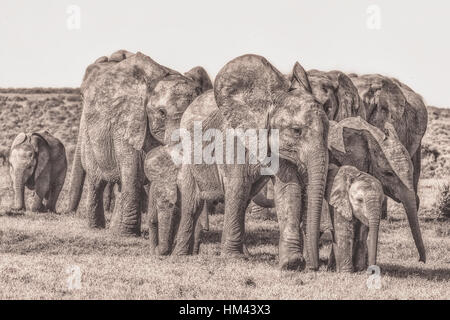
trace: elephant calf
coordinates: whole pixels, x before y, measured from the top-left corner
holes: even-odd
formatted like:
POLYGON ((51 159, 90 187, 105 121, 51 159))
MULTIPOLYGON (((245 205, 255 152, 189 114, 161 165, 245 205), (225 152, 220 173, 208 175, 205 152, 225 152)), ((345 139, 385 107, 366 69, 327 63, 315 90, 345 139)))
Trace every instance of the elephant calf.
POLYGON ((329 216, 325 217, 324 222, 331 218, 331 224, 334 231, 332 248, 329 260, 329 268, 336 267, 338 272, 349 272, 366 270, 367 265, 376 265, 377 245, 382 203, 385 197, 380 182, 372 176, 359 170, 352 166, 345 166, 339 167, 331 165, 328 172, 326 199, 329 204, 329 216))
MULTIPOLYGON (((169 146, 160 146, 147 153, 144 165, 144 169, 146 176, 151 183, 148 195, 148 213, 149 236, 151 243, 151 249, 156 253, 162 255, 167 255, 171 253, 174 239, 177 231, 181 212, 181 206, 177 179, 180 168, 175 165, 171 158, 169 146)), ((197 222, 195 229, 195 238, 194 253, 198 253, 201 239, 201 234, 203 230, 207 231, 209 226, 208 219, 208 210, 212 210, 212 206, 205 204, 201 215, 197 222)), ((219 201, 222 195, 217 195, 210 201, 219 201)), ((199 197, 196 201, 204 201, 208 199, 199 197)))
POLYGON ((48 211, 55 212, 55 206, 64 183, 67 167, 67 160, 64 145, 56 138, 46 131, 41 133, 33 133, 29 134, 21 133, 17 135, 12 144, 10 154, 10 173, 15 195, 13 210, 25 210, 24 191, 25 186, 35 191, 33 203, 31 209, 34 212, 41 212, 48 211))

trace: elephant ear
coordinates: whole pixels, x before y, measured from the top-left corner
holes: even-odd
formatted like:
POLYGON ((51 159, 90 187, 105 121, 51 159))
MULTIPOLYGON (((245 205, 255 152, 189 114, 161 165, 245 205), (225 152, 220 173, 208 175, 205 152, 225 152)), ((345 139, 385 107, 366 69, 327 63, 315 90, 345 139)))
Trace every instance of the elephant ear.
POLYGON ((123 137, 135 150, 142 150, 147 132, 147 122, 146 105, 149 94, 160 80, 173 72, 155 62, 149 57, 139 52, 130 57, 107 68, 104 72, 100 73, 86 90, 84 97, 84 111, 87 123, 92 124, 87 126, 88 133, 92 144, 106 146, 110 144, 110 136, 104 132, 110 130, 107 126, 112 126, 118 135, 123 137))
POLYGON ((41 134, 37 133, 32 133, 31 138, 31 143, 34 149, 36 156, 37 164, 34 173, 34 182, 40 176, 48 164, 50 159, 50 147, 47 141, 41 134))
POLYGON ((166 146, 161 146, 151 150, 147 155, 145 159, 144 166, 144 170, 147 177, 149 181, 154 182, 158 181, 170 184, 176 183, 177 176, 178 172, 178 167, 174 163, 172 159, 170 151, 170 147, 166 146))
POLYGON ((332 71, 330 73, 336 85, 335 89, 335 93, 338 101, 338 111, 335 118, 336 122, 346 118, 356 116, 360 116, 365 119, 365 109, 361 106, 358 91, 349 77, 343 73, 338 71, 332 71))
POLYGON ((334 207, 337 212, 348 221, 351 221, 353 217, 353 213, 349 199, 348 191, 356 176, 359 175, 359 171, 355 167, 349 166, 342 166, 336 175, 332 184, 329 204, 334 207))
POLYGON ((213 86, 211 80, 206 71, 203 67, 199 66, 197 66, 185 73, 185 76, 191 79, 195 82, 197 83, 197 85, 200 89, 200 90, 199 94, 207 91, 213 88, 213 86))
POLYGON ((24 132, 22 132, 17 135, 12 144, 11 149, 13 149, 17 146, 21 144, 26 140, 27 136, 24 132))
POLYGON ((265 58, 255 55, 244 55, 230 61, 220 70, 215 79, 214 88, 215 100, 224 117, 232 128, 253 129, 266 128, 268 115, 276 108, 275 103, 275 99, 280 92, 286 92, 289 88, 289 83, 282 73, 273 67, 265 58))
POLYGON ((328 143, 328 147, 329 149, 333 148, 339 151, 339 152, 346 153, 345 145, 343 135, 343 125, 342 125, 335 121, 330 120, 329 122, 328 143))
POLYGON ((406 103, 406 99, 402 91, 398 85, 393 81, 387 77, 383 77, 381 81, 382 84, 381 91, 379 98, 379 102, 380 106, 384 106, 389 112, 393 120, 397 121, 402 119, 405 111, 406 103))
POLYGON ((343 130, 348 129, 353 129, 356 134, 364 136, 368 143, 371 151, 379 148, 384 155, 389 164, 395 173, 400 179, 409 189, 413 190, 412 183, 412 175, 413 171, 412 164, 409 153, 399 140, 392 126, 388 124, 386 126, 388 134, 386 134, 360 117, 351 117, 343 120, 336 124, 330 125, 329 142, 328 140, 329 147, 345 153, 345 143, 343 137, 343 130))
POLYGON ((304 69, 300 64, 299 62, 296 62, 293 69, 291 81, 291 89, 300 89, 305 90, 309 93, 312 93, 312 90, 309 79, 308 80, 308 75, 304 69))

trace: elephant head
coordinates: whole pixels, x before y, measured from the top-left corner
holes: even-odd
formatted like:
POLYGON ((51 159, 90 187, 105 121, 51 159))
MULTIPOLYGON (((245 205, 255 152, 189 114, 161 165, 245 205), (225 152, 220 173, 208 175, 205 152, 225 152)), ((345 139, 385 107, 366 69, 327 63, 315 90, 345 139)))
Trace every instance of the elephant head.
POLYGON ((386 123, 384 132, 368 123, 360 117, 351 117, 338 122, 331 122, 328 142, 332 162, 338 165, 351 165, 364 172, 368 173, 378 179, 382 184, 384 193, 397 202, 402 202, 406 212, 412 233, 421 261, 426 262, 425 251, 418 220, 415 193, 413 185, 413 168, 409 153, 399 140, 391 124, 386 123))
POLYGON ((43 170, 47 167, 50 157, 50 149, 46 140, 38 133, 27 134, 23 133, 19 133, 12 143, 10 154, 10 174, 13 185, 15 196, 14 210, 20 210, 25 209, 24 192, 24 188, 26 185, 29 189, 33 190, 35 186, 35 181, 42 175, 49 174, 48 170, 43 170))
MULTIPOLYGON (((85 98, 85 105, 90 105, 90 109, 86 111, 86 117, 88 121, 93 121, 89 118, 101 117, 105 119, 110 119, 112 123, 116 124, 125 140, 137 150, 149 150, 149 140, 145 138, 150 135, 159 143, 165 144, 169 141, 172 131, 179 127, 181 116, 189 105, 208 85, 209 78, 205 70, 200 67, 195 68, 184 75, 158 64, 149 57, 139 52, 135 54, 123 52, 115 57, 110 57, 105 68, 95 69, 90 77, 87 71, 85 77, 87 84, 95 82, 95 86, 83 85, 82 92, 85 98), (124 60, 116 62, 122 58, 124 60)), ((94 136, 102 135, 96 132, 97 128, 88 128, 88 131, 93 130, 89 135, 94 136)), ((100 62, 96 65, 106 64, 104 62, 100 62)), ((102 127, 97 130, 104 130, 102 127)))
MULTIPOLYGON (((295 64, 291 81, 287 80, 282 74, 263 57, 255 55, 244 55, 233 60, 226 64, 217 75, 214 86, 215 98, 219 109, 227 121, 229 126, 233 128, 250 129, 269 129, 269 133, 272 137, 278 132, 279 157, 294 165, 302 175, 306 172, 308 181, 307 192, 308 199, 307 220, 307 247, 313 269, 318 269, 318 241, 320 217, 328 163, 327 141, 328 127, 328 120, 322 106, 314 97, 306 73, 299 63, 295 64)), ((298 193, 291 190, 292 195, 281 196, 291 199, 298 197, 298 193)), ((301 220, 298 216, 300 207, 294 210, 297 215, 296 219, 301 220)), ((270 145, 270 150, 275 150, 274 146, 270 145)))
POLYGON ((327 115, 330 120, 339 121, 347 117, 358 116, 365 118, 365 109, 363 105, 360 101, 358 91, 348 76, 339 71, 334 71, 326 72, 315 70, 311 70, 307 72, 309 82, 311 85, 312 91, 317 100, 322 104, 327 115))
MULTIPOLYGON (((408 141, 408 131, 407 133, 408 124, 404 123, 405 119, 405 114, 409 108, 406 98, 400 87, 391 78, 376 74, 368 74, 370 75, 354 76, 351 78, 358 91, 366 110, 366 116, 365 120, 379 129, 383 130, 386 123, 390 123, 394 125, 401 142, 408 148, 412 141, 408 141)), ((413 148, 417 148, 417 142, 414 141, 416 145, 413 148)), ((415 131, 418 128, 411 128, 415 131)))
POLYGON ((180 217, 180 208, 177 181, 178 167, 173 163, 169 146, 161 146, 151 150, 146 156, 144 164, 144 170, 147 178, 152 182, 149 191, 148 217, 151 246, 155 252, 161 255, 167 255, 171 253, 173 242, 180 217))
MULTIPOLYGON (((362 172, 352 166, 342 166, 337 173, 332 184, 329 200, 329 204, 334 208, 335 215, 339 214, 346 222, 351 223, 354 217, 369 228, 368 245, 368 261, 369 265, 376 265, 378 235, 382 204, 384 197, 383 189, 379 181, 370 175, 362 172)), ((352 260, 352 250, 347 252, 339 252, 338 262, 338 269, 351 270, 352 268, 351 264, 352 260), (340 265, 345 261, 349 265, 340 265)), ((342 239, 347 242, 354 239, 342 239)))

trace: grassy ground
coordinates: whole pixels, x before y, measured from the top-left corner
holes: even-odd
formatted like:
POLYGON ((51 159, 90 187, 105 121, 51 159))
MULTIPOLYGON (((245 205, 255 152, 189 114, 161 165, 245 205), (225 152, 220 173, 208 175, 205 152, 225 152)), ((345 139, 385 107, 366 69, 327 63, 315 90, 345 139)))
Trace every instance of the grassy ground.
MULTIPOLYGON (((211 228, 198 256, 186 257, 157 257, 150 254, 148 248, 148 240, 144 238, 116 238, 106 230, 89 230, 82 211, 74 216, 49 214, 34 214, 28 211, 24 215, 10 216, 0 212, 0 298, 61 299, 284 299, 432 299, 440 298, 450 299, 450 222, 439 221, 428 205, 433 204, 434 180, 424 180, 421 194, 425 209, 420 212, 421 224, 428 255, 426 264, 418 263, 418 258, 403 211, 399 206, 390 203, 390 218, 382 223, 378 260, 381 268, 382 289, 368 289, 366 283, 368 277, 367 273, 343 274, 327 272, 324 265, 319 272, 281 272, 277 266, 277 245, 279 234, 276 222, 252 216, 247 217, 247 243, 252 256, 246 259, 226 259, 220 256, 220 234, 223 216, 217 215, 212 217, 211 228), (71 290, 67 282, 72 273, 68 270, 74 266, 79 267, 81 272, 81 288, 71 290)), ((325 262, 329 246, 325 245, 321 250, 321 259, 325 262)))
MULTIPOLYGON (((247 217, 247 244, 252 255, 245 259, 227 259, 220 256, 220 234, 223 216, 216 215, 211 218, 211 227, 199 256, 185 257, 157 257, 149 254, 147 238, 126 239, 113 237, 107 230, 89 230, 83 211, 74 216, 49 214, 34 214, 28 211, 23 215, 9 216, 1 209, 11 206, 12 197, 7 167, 0 166, 0 298, 45 299, 226 299, 450 299, 450 221, 439 220, 434 209, 439 185, 450 180, 447 144, 450 133, 448 126, 448 112, 443 115, 432 108, 429 129, 425 141, 427 148, 424 155, 425 171, 420 184, 421 210, 419 214, 428 260, 426 264, 420 264, 403 209, 395 204, 389 203, 389 220, 382 221, 378 261, 381 268, 382 289, 368 289, 366 283, 369 277, 366 273, 340 274, 326 271, 324 266, 317 272, 281 272, 277 266, 278 227, 276 222, 253 216, 247 217), (81 289, 70 289, 67 281, 75 274, 69 270, 75 266, 81 271, 81 289)), ((80 109, 80 99, 75 93, 39 94, 16 94, 0 92, 0 143, 7 149, 18 130, 27 131, 49 129, 66 144, 69 160, 75 143, 80 109)), ((326 244, 321 250, 321 259, 325 262, 329 248, 326 244)), ((64 204, 62 199, 56 208, 61 208, 64 204)), ((65 187, 60 198, 65 199, 65 187)))

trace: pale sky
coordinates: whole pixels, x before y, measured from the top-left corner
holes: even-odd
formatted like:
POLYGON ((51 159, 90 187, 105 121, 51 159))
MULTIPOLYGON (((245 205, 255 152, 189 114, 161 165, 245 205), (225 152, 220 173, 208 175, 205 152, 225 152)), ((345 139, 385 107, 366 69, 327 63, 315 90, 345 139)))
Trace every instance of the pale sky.
POLYGON ((247 53, 263 55, 282 72, 288 73, 297 60, 307 69, 331 70, 336 69, 348 72, 365 73, 379 73, 396 77, 421 94, 429 105, 450 107, 449 73, 450 67, 450 2, 445 0, 422 1, 390 0, 308 0, 253 1, 249 0, 191 0, 187 1, 163 0, 90 1, 72 0, 0 0, 0 87, 50 87, 79 86, 86 66, 97 58, 122 48, 131 51, 141 51, 167 67, 183 72, 197 65, 203 65, 213 79, 223 65, 234 57, 247 53), (77 25, 76 13, 66 12, 71 4, 80 8, 80 29, 69 29, 77 25))

